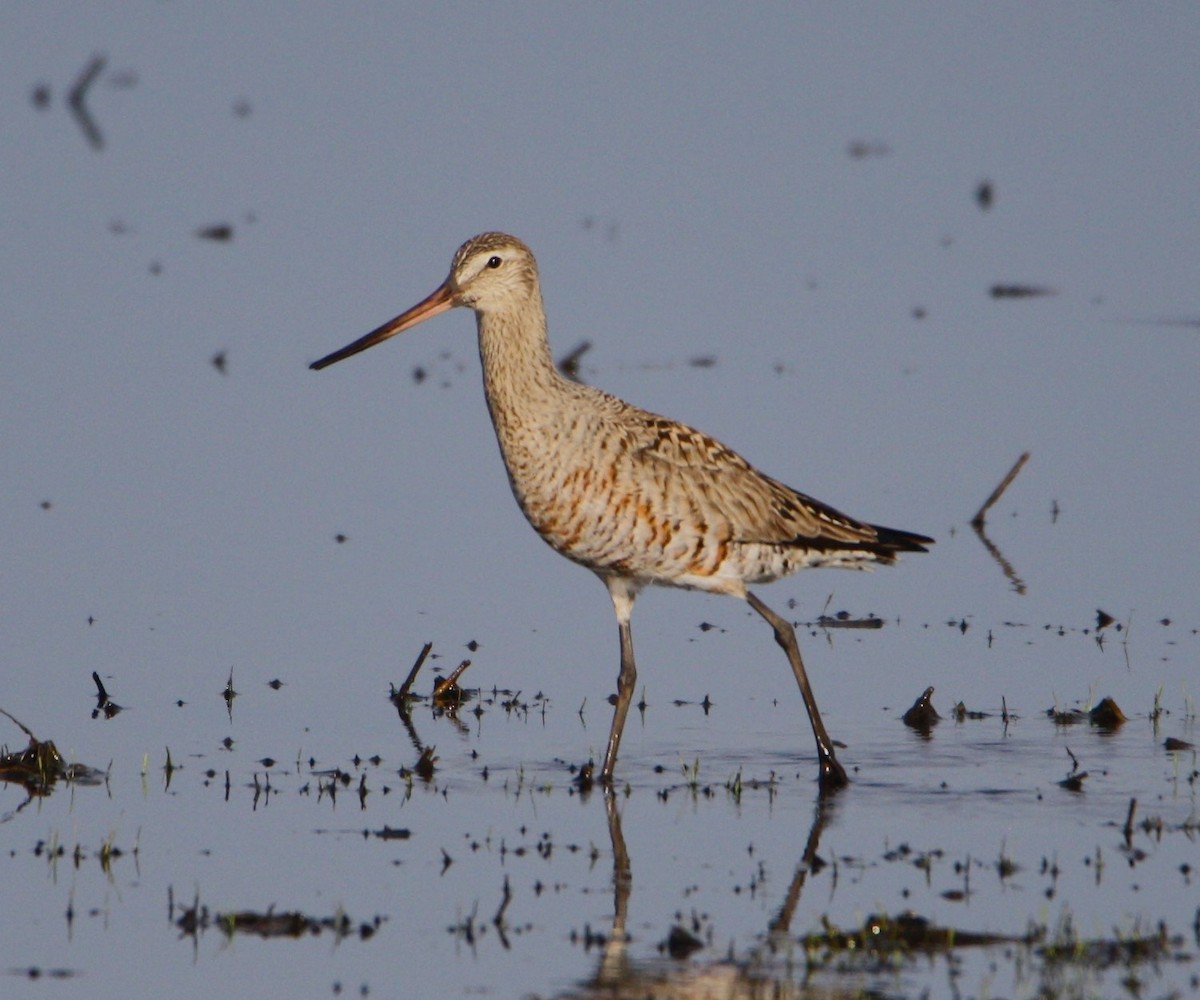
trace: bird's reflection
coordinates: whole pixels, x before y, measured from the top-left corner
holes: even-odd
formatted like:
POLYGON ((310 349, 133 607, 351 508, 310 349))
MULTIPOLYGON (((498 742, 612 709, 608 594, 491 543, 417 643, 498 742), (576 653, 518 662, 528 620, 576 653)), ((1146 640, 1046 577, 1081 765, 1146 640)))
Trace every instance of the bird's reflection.
POLYGON ((809 874, 824 866, 818 855, 820 836, 837 802, 823 796, 816 804, 813 821, 808 838, 781 907, 768 924, 762 943, 743 959, 703 963, 682 963, 660 959, 636 959, 629 956, 626 924, 632 888, 632 866, 622 831, 620 814, 613 791, 605 787, 603 794, 613 860, 613 920, 594 976, 560 996, 565 1000, 633 1000, 651 996, 659 1000, 698 1000, 709 997, 720 997, 732 1000, 786 1000, 808 994, 806 986, 793 980, 784 969, 773 969, 772 955, 787 946, 790 925, 809 874))

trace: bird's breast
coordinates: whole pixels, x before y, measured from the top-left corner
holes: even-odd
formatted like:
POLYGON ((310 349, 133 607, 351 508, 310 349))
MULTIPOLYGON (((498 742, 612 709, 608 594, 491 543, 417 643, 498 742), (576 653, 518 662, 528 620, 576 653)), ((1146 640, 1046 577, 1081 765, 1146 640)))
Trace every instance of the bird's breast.
POLYGON ((566 411, 547 421, 514 415, 496 421, 497 433, 513 493, 529 522, 548 544, 565 556, 596 571, 626 575, 650 581, 725 590, 718 580, 733 550, 730 523, 701 496, 692 495, 669 466, 640 456, 633 434, 599 415, 566 411))

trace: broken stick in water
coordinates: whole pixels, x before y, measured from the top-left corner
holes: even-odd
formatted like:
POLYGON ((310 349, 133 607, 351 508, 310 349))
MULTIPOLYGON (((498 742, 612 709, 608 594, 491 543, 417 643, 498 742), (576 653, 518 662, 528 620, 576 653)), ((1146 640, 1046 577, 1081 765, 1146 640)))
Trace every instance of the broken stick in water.
POLYGON ((422 665, 432 649, 432 642, 427 642, 421 650, 406 679, 399 688, 392 693, 391 699, 398 707, 403 705, 422 665))
POLYGON ((985 524, 987 511, 995 504, 1017 475, 1031 455, 1027 450, 1018 459, 999 484, 981 506, 970 523, 977 530, 982 528, 985 524))

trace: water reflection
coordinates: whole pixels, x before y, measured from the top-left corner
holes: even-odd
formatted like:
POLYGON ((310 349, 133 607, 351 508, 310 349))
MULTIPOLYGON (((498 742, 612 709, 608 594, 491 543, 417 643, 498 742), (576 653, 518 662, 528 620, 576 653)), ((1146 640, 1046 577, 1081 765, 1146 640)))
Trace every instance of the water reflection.
MULTIPOLYGON (((602 789, 613 860, 613 917, 609 934, 603 939, 596 974, 561 997, 567 1000, 586 1000, 590 998, 674 998, 694 1000, 701 997, 754 998, 787 998, 810 994, 807 986, 795 982, 786 963, 782 969, 774 969, 777 953, 791 951, 790 926, 809 873, 819 871, 825 864, 817 855, 821 834, 837 803, 825 796, 818 798, 807 842, 778 913, 769 921, 762 943, 744 959, 689 964, 660 958, 634 959, 628 952, 629 937, 626 928, 633 882, 632 867, 623 832, 615 793, 609 788, 602 789)), ((858 989, 827 991, 828 996, 857 996, 858 989)), ((671 952, 673 936, 666 949, 671 952)))
POLYGON ((1026 585, 995 543, 987 535, 985 529, 987 513, 1013 481, 1030 457, 1030 453, 1026 451, 1021 455, 975 514, 970 523, 973 530, 985 548, 1001 568, 1004 574, 1009 580, 1015 592, 1022 595, 1026 594, 1026 585))
MULTIPOLYGON (((1011 965, 1016 983, 1030 989, 1030 995, 1089 994, 1109 969, 1125 969, 1128 975, 1121 983, 1135 996, 1136 970, 1158 973, 1161 963, 1190 962, 1183 935, 1170 933, 1164 921, 1147 933, 1135 932, 1108 939, 1084 939, 1077 930, 1068 910, 1056 925, 1032 921, 1020 934, 980 932, 943 925, 909 910, 894 915, 872 914, 859 925, 844 929, 822 916, 819 930, 795 936, 790 929, 810 874, 818 874, 826 864, 818 853, 822 833, 840 804, 824 796, 816 802, 807 841, 778 911, 769 921, 757 944, 743 956, 714 961, 685 961, 692 949, 685 945, 677 952, 672 942, 692 937, 677 927, 661 949, 671 957, 636 958, 630 954, 627 924, 633 885, 633 869, 614 792, 602 790, 613 861, 613 915, 608 935, 589 933, 584 947, 599 946, 600 956, 593 976, 558 995, 563 1000, 643 1000, 697 1000, 720 997, 730 1000, 782 1000, 804 996, 843 997, 877 995, 883 988, 893 996, 922 995, 924 987, 906 993, 905 971, 918 959, 923 965, 943 959, 952 976, 963 974, 966 950, 1003 949, 1004 963, 1011 965)), ((1124 829, 1127 843, 1132 842, 1133 801, 1124 829)), ((994 961, 986 975, 991 982, 997 967, 994 961)), ((695 950, 704 946, 693 938, 695 950)), ((1200 941, 1200 923, 1194 930, 1200 941)))

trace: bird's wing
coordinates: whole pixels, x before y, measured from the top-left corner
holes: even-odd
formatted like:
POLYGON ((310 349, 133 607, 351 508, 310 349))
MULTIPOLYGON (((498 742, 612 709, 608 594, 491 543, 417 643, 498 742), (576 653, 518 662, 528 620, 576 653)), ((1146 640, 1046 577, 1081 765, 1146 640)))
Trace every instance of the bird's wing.
POLYGON ((646 413, 635 425, 632 453, 636 462, 649 464, 669 480, 673 492, 683 494, 700 509, 724 516, 734 528, 734 541, 773 544, 806 544, 838 546, 878 542, 875 527, 850 517, 763 474, 733 450, 713 438, 678 422, 646 413))

